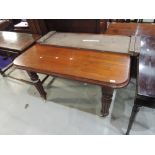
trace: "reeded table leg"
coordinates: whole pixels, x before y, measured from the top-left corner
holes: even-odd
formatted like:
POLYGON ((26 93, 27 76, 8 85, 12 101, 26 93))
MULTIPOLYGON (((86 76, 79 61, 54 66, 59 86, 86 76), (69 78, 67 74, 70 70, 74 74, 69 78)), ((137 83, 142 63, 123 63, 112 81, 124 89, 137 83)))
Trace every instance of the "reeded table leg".
POLYGON ((134 121, 138 112, 139 112, 140 108, 140 106, 136 104, 134 104, 130 118, 127 131, 126 134, 127 135, 129 135, 131 129, 134 121))
POLYGON ((102 97, 101 101, 102 101, 101 116, 104 117, 108 115, 109 114, 109 110, 111 103, 113 95, 113 89, 111 88, 106 87, 108 88, 106 88, 102 87, 102 97))
POLYGON ((28 74, 30 78, 33 82, 36 88, 39 92, 42 97, 46 100, 46 93, 43 88, 42 84, 39 78, 38 79, 38 75, 34 72, 27 71, 28 74))

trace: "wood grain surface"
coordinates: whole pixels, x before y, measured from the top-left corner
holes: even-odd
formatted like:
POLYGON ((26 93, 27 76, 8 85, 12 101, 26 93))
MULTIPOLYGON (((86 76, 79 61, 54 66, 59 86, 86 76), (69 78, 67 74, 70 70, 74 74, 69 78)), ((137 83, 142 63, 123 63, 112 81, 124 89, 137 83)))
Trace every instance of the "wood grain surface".
POLYGON ((70 48, 64 48, 56 47, 48 45, 41 45, 37 44, 25 51, 25 52, 15 59, 14 64, 19 68, 35 72, 38 72, 57 76, 91 83, 109 87, 116 88, 122 87, 128 84, 130 75, 130 56, 125 54, 117 54, 106 52, 98 52, 91 50, 82 50, 70 48))

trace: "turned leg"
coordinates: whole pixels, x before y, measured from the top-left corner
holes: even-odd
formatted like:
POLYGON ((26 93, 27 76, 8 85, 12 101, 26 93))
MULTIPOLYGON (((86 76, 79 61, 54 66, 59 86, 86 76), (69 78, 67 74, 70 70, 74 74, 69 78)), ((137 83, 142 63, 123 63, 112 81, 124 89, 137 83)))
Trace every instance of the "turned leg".
POLYGON ((113 89, 111 88, 106 88, 102 87, 102 99, 101 100, 102 104, 101 111, 101 116, 104 117, 108 115, 109 113, 109 109, 111 104, 113 93, 113 89))
POLYGON ((34 72, 27 71, 28 74, 30 78, 33 82, 34 85, 39 92, 42 98, 43 97, 46 101, 46 93, 43 88, 42 84, 39 78, 38 79, 38 75, 34 72))
POLYGON ((130 118, 127 131, 126 134, 127 135, 129 135, 131 129, 134 121, 138 112, 139 112, 140 108, 141 107, 136 104, 135 103, 132 109, 132 112, 130 118))

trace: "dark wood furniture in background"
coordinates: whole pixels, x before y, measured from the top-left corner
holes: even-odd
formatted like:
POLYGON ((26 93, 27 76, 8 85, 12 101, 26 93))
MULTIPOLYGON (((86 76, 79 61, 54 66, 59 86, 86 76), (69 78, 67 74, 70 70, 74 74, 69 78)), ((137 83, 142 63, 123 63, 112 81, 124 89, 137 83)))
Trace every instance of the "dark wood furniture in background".
POLYGON ((155 19, 148 19, 150 20, 142 19, 108 19, 108 22, 114 22, 127 23, 131 23, 129 22, 134 23, 155 23, 155 19))
POLYGON ((131 35, 138 36, 155 36, 155 24, 141 23, 111 23, 108 28, 106 32, 104 33, 114 35, 118 35, 133 36, 131 35))
POLYGON ((60 19, 62 20, 54 19, 56 20, 52 19, 54 20, 45 20, 45 22, 47 26, 48 30, 55 30, 61 32, 72 32, 89 33, 103 33, 106 29, 106 22, 105 20, 86 19, 60 19))
POLYGON ((9 30, 12 26, 12 22, 10 20, 4 19, 0 19, 0 31, 4 31, 9 30))
POLYGON ((48 45, 44 45, 36 44, 30 48, 14 60, 14 64, 16 67, 27 71, 29 75, 35 86, 40 93, 41 96, 46 99, 46 93, 43 88, 41 83, 36 73, 41 73, 58 77, 66 78, 94 84, 102 86, 102 107, 101 112, 102 116, 107 116, 109 113, 109 109, 112 98, 113 93, 113 89, 123 87, 127 85, 129 81, 130 77, 130 56, 127 54, 123 54, 104 52, 99 52, 91 50, 86 50, 70 48, 56 47, 48 45))
POLYGON ((96 19, 28 19, 27 21, 29 25, 31 33, 43 35, 50 31, 55 30, 61 32, 74 32, 91 33, 104 33, 107 28, 107 22, 106 20, 96 19))
POLYGON ((137 74, 138 72, 137 83, 137 91, 133 108, 128 127, 126 134, 129 134, 130 131, 136 115, 142 105, 143 106, 154 108, 155 106, 155 38, 152 36, 155 36, 155 24, 137 23, 111 23, 106 33, 108 34, 115 35, 123 35, 130 36, 132 35, 137 36, 141 36, 141 42, 140 46, 141 46, 139 57, 135 58, 136 57, 132 57, 132 62, 131 71, 133 71, 137 74), (137 64, 138 66, 138 71, 137 68, 137 64))
MULTIPOLYGON (((111 35, 117 35, 134 36, 155 36, 155 24, 141 23, 111 23, 108 28, 106 32, 104 33, 111 35)), ((131 77, 134 77, 134 79, 137 75, 137 61, 138 57, 136 56, 131 56, 131 77)))
POLYGON ((135 23, 139 22, 139 19, 108 19, 108 22, 117 22, 124 23, 135 22, 135 23))
POLYGON ((152 108, 155 108, 155 37, 150 37, 144 36, 146 37, 142 37, 141 42, 141 49, 139 57, 138 68, 137 88, 137 90, 133 108, 128 127, 126 134, 129 134, 137 113, 140 109, 141 106, 152 108))
MULTIPOLYGON (((12 32, 4 31, 0 31, 0 53, 3 55, 12 56, 12 60, 13 59, 23 52, 28 48, 35 43, 36 40, 40 38, 40 36, 39 35, 23 33, 12 32)), ((4 72, 9 68, 5 68, 7 69, 2 72, 1 71, 2 75, 4 75, 4 72)))
POLYGON ((14 32, 0 31, 0 49, 3 50, 10 50, 15 52, 19 54, 21 53, 31 45, 38 39, 41 37, 38 35, 33 34, 21 33, 14 32))
POLYGON ((27 20, 29 27, 31 33, 34 34, 44 35, 45 34, 48 32, 47 25, 46 27, 45 20, 43 19, 27 19, 27 20))
POLYGON ((13 52, 18 54, 22 53, 22 52, 33 44, 36 40, 40 38, 40 36, 38 35, 33 34, 21 33, 14 32, 0 31, 0 49, 6 51, 6 52, 13 51, 13 52))
POLYGON ((17 26, 20 22, 21 23, 24 21, 21 19, 1 19, 0 22, 0 31, 5 31, 20 32, 25 32, 30 33, 28 26, 25 30, 25 26, 23 27, 24 26, 19 27, 19 25, 17 29, 16 24, 17 26))

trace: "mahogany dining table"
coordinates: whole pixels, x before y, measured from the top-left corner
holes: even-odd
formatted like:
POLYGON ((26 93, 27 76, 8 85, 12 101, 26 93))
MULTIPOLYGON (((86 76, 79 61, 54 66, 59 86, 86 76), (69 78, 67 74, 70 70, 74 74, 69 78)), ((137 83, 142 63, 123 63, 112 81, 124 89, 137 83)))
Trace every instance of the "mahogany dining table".
MULTIPOLYGON (((38 43, 31 47, 18 57, 14 60, 14 64, 16 67, 27 71, 29 76, 42 97, 46 100, 46 93, 43 88, 42 83, 38 77, 37 73, 42 73, 59 77, 76 80, 89 83, 94 84, 101 86, 102 90, 101 109, 101 115, 106 117, 109 113, 109 110, 112 99, 114 89, 125 87, 129 83, 130 77, 130 68, 131 64, 130 59, 130 55, 128 54, 115 53, 104 51, 105 52, 100 52, 93 50, 80 49, 64 47, 57 47, 49 45, 44 45, 38 43)), ((108 35, 124 35, 128 36, 147 35, 155 35, 155 28, 154 24, 124 23, 111 23, 106 33, 108 35)))
POLYGON ((37 73, 42 73, 48 75, 53 75, 51 76, 75 80, 101 86, 102 90, 101 109, 101 116, 106 116, 109 114, 109 110, 112 99, 114 89, 125 87, 128 83, 130 78, 130 56, 127 54, 122 54, 107 52, 100 52, 93 50, 80 49, 64 47, 57 47, 49 45, 35 44, 14 60, 14 64, 17 68, 21 69, 26 70, 32 81, 42 97, 46 100, 46 93, 38 76, 37 73))

